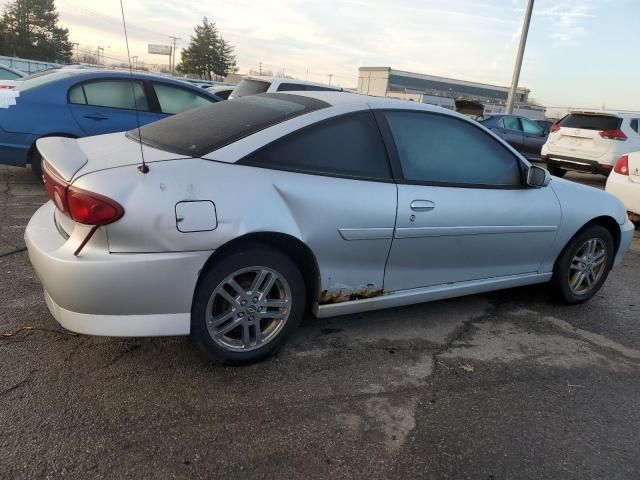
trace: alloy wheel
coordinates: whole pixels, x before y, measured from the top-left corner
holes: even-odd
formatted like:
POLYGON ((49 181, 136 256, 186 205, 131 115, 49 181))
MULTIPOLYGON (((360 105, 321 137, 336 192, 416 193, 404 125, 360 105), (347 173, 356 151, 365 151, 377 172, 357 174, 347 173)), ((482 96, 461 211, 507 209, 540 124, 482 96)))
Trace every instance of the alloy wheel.
POLYGON ((571 262, 569 269, 568 281, 571 291, 577 295, 585 295, 597 284, 604 274, 606 270, 607 260, 607 249, 605 243, 599 238, 591 238, 582 244, 582 245, 576 252, 571 262))
POLYGON ((255 266, 237 270, 225 278, 213 291, 207 305, 207 329, 214 342, 227 350, 239 352, 247 352, 261 347, 275 338, 285 325, 290 315, 292 295, 290 287, 285 278, 275 270, 267 267, 255 266))

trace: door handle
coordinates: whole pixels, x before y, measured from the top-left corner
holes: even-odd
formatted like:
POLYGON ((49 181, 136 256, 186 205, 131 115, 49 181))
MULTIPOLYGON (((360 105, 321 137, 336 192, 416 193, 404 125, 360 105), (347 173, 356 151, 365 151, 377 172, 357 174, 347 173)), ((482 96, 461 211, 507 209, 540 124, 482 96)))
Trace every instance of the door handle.
POLYGON ((87 114, 82 116, 85 118, 90 119, 97 121, 101 121, 109 119, 108 118, 108 117, 98 114, 87 114))
POLYGON ((425 200, 415 200, 411 202, 410 206, 411 210, 418 212, 425 211, 430 211, 434 209, 435 207, 435 203, 431 201, 425 200))

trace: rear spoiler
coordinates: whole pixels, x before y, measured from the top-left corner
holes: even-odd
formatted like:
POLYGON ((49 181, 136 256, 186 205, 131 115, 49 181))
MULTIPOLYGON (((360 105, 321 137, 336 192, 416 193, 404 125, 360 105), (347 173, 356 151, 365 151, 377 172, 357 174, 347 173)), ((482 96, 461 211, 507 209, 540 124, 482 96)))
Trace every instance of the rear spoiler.
POLYGON ((76 139, 61 137, 46 137, 37 140, 36 146, 43 159, 51 169, 67 182, 71 180, 76 172, 88 163, 88 159, 79 146, 76 139))

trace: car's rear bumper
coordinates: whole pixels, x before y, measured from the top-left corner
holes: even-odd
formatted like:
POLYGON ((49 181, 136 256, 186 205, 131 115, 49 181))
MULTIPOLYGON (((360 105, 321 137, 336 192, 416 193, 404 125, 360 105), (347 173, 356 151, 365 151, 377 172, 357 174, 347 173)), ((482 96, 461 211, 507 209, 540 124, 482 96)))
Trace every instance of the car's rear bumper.
POLYGON ((105 238, 96 234, 77 257, 73 253, 86 234, 84 228, 76 228, 67 240, 60 234, 54 222, 53 205, 49 202, 39 209, 30 220, 25 233, 25 240, 31 262, 43 285, 48 306, 52 314, 62 326, 76 332, 95 335, 126 336, 180 335, 189 333, 191 305, 199 273, 212 251, 169 253, 132 254, 109 254, 105 238))
POLYGON ((623 204, 627 210, 629 212, 635 216, 640 216, 640 182, 635 182, 631 180, 629 176, 622 175, 615 172, 612 172, 607 181, 606 187, 606 191, 617 197, 623 204))
POLYGON ((546 164, 548 168, 561 168, 565 170, 576 171, 586 173, 602 174, 608 176, 612 169, 612 165, 600 163, 598 161, 566 156, 551 154, 543 156, 543 160, 546 164))

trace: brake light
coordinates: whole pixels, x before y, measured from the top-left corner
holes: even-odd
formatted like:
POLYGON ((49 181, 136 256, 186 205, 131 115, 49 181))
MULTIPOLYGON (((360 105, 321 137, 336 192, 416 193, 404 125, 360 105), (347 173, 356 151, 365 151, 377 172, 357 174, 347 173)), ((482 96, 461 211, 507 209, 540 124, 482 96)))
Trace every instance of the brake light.
POLYGON ((82 224, 98 226, 113 223, 123 216, 124 212, 123 208, 116 202, 104 196, 94 193, 86 191, 70 186, 67 195, 67 203, 70 216, 75 221, 82 224))
POLYGON ((624 141, 628 138, 627 137, 622 130, 618 129, 614 130, 610 130, 600 131, 599 134, 603 138, 615 140, 624 141))
POLYGON ((70 185, 51 171, 46 162, 43 162, 43 178, 47 192, 52 201, 61 212, 79 223, 96 226, 105 225, 115 222, 123 216, 124 210, 117 202, 102 195, 86 191, 70 185))
POLYGON ((614 171, 615 172, 622 175, 627 176, 629 175, 628 162, 628 156, 626 155, 619 158, 615 166, 614 171))
POLYGON ((556 132, 560 130, 560 126, 556 123, 553 123, 550 128, 550 132, 556 132))

